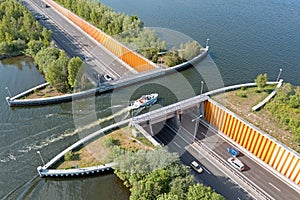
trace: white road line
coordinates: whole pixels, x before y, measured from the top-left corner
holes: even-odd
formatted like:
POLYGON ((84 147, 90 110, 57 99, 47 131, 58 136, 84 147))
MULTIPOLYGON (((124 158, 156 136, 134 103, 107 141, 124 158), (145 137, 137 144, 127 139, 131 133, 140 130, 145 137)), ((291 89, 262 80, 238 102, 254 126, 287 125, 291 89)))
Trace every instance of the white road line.
POLYGON ((270 185, 280 192, 281 190, 275 186, 271 183, 269 182, 270 185))
POLYGON ((211 174, 211 172, 209 172, 206 168, 202 166, 203 169, 209 174, 211 174))
POLYGON ((179 148, 181 148, 176 142, 172 142, 179 148))

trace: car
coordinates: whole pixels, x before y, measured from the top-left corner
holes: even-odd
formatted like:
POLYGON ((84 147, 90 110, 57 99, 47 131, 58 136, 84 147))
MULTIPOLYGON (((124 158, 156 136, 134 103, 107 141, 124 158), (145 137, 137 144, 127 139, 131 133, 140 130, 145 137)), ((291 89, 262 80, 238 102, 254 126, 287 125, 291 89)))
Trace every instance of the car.
POLYGON ((202 173, 203 171, 203 170, 200 165, 197 161, 192 161, 191 163, 191 167, 196 171, 199 173, 202 173))
POLYGON ((83 58, 84 61, 90 61, 91 59, 86 55, 84 55, 83 58))
POLYGON ((107 74, 106 74, 102 77, 106 80, 104 81, 109 81, 113 80, 113 78, 107 74))
POLYGON ((231 146, 229 146, 228 148, 227 146, 227 151, 232 155, 236 157, 239 155, 239 151, 235 148, 231 146))
POLYGON ((228 161, 232 166, 240 171, 241 171, 245 170, 245 166, 238 158, 234 157, 230 157, 229 159, 228 157, 228 161))
POLYGON ((45 20, 49 19, 44 15, 42 15, 40 19, 45 20))

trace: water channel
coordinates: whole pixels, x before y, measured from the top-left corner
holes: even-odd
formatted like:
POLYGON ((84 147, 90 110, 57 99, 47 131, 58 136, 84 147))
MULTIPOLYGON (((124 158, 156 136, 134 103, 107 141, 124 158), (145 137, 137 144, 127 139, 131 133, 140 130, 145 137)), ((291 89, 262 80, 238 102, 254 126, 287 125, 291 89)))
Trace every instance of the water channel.
POLYGON ((23 57, 6 59, 0 62, 0 188, 0 198, 19 199, 128 199, 129 192, 116 177, 110 174, 102 176, 78 179, 41 179, 37 176, 36 167, 42 164, 37 151, 41 152, 44 160, 48 160, 86 134, 113 122, 123 119, 128 113, 123 114, 100 124, 92 129, 80 132, 75 131, 96 120, 100 120, 117 113, 128 105, 130 101, 139 97, 144 93, 157 92, 161 95, 158 104, 150 108, 150 110, 190 97, 200 93, 200 81, 205 80, 204 90, 209 90, 227 85, 245 82, 252 82, 259 73, 268 73, 270 79, 276 79, 280 67, 284 69, 282 76, 285 80, 294 84, 300 85, 300 74, 299 69, 300 55, 300 25, 300 2, 291 0, 287 1, 276 0, 265 2, 255 0, 250 3, 242 0, 234 1, 217 0, 208 2, 200 0, 174 1, 169 0, 159 1, 131 0, 125 4, 118 0, 102 1, 119 11, 129 14, 136 14, 144 21, 147 26, 163 27, 182 32, 205 45, 206 38, 210 38, 210 55, 202 62, 182 72, 176 72, 168 76, 149 81, 133 86, 125 87, 106 94, 83 101, 46 106, 22 108, 8 108, 5 98, 8 94, 6 86, 13 95, 44 82, 42 75, 37 71, 30 58, 23 57))

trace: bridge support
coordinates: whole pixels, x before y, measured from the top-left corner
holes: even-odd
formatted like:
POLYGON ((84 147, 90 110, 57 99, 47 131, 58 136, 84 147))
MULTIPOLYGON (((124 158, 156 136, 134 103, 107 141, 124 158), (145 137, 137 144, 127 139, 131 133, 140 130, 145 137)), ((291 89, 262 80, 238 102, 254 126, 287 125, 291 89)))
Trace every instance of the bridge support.
POLYGON ((181 114, 179 110, 178 110, 174 112, 174 117, 171 118, 167 120, 167 123, 171 125, 173 128, 178 129, 179 129, 179 128, 181 124, 181 114))

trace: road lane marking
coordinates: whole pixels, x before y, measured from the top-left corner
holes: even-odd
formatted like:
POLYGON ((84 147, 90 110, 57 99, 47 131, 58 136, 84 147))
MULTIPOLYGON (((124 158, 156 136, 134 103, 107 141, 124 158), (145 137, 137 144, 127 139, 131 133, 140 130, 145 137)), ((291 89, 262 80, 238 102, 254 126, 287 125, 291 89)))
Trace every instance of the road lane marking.
POLYGON ((209 174, 211 174, 211 172, 209 172, 206 168, 202 166, 203 169, 209 174))
POLYGON ((173 143, 179 148, 182 148, 174 141, 173 143))
POLYGON ((270 185, 280 192, 281 190, 271 183, 269 182, 270 185))

